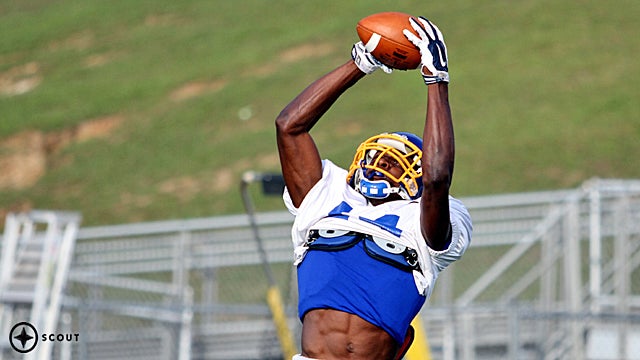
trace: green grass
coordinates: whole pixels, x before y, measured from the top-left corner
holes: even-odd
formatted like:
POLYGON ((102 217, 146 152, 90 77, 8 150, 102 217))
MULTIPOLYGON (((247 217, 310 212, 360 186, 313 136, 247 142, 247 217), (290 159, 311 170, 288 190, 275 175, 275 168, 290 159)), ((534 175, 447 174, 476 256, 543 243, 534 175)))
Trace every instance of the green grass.
MULTIPOLYGON (((392 10, 427 15, 443 29, 449 49, 451 78, 450 93, 456 130, 457 158, 453 192, 460 196, 574 187, 590 177, 640 178, 640 167, 634 165, 640 152, 640 63, 635 59, 640 50, 639 2, 622 0, 612 7, 592 0, 578 3, 540 0, 522 2, 457 0, 444 3, 348 1, 301 2, 287 1, 136 1, 25 0, 0 2, 0 79, 26 64, 36 64, 40 83, 28 93, 10 96, 0 92, 0 139, 25 131, 59 132, 91 119, 115 114, 125 118, 121 126, 107 137, 76 143, 50 155, 46 175, 30 188, 0 190, 0 211, 27 207, 77 210, 83 212, 85 225, 216 215, 243 212, 237 185, 246 170, 278 171, 273 122, 281 108, 311 81, 347 60, 356 36, 354 26, 358 19, 374 12, 392 10), (217 84, 200 95, 181 101, 172 100, 170 95, 188 83, 217 84), (306 45, 310 50, 302 57, 290 59, 285 54, 306 45), (251 108, 252 118, 240 121, 238 110, 251 108)), ((323 155, 346 167, 358 142, 374 133, 391 130, 420 132, 424 116, 426 90, 416 72, 395 72, 389 76, 378 72, 361 81, 344 96, 312 132, 323 155)), ((284 209, 279 199, 265 198, 255 192, 258 210, 284 209)))

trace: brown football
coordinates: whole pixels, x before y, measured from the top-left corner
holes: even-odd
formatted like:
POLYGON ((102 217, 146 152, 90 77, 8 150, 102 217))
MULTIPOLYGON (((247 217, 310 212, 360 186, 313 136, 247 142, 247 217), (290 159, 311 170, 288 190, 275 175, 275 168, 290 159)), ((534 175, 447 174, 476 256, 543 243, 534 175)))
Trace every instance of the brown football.
POLYGON ((392 68, 402 70, 415 69, 420 65, 421 59, 419 49, 408 40, 403 33, 403 29, 407 29, 415 33, 409 21, 410 15, 399 12, 382 12, 367 16, 358 22, 356 28, 358 36, 365 46, 373 55, 377 59, 384 64, 392 68))

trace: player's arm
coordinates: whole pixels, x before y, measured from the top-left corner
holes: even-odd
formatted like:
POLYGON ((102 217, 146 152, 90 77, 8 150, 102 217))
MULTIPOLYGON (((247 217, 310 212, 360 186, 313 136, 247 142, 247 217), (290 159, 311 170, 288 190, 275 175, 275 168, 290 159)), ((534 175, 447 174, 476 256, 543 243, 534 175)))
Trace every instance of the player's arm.
POLYGON ((346 90, 367 74, 383 66, 366 52, 362 43, 356 43, 352 50, 352 59, 315 81, 305 89, 282 110, 276 120, 276 131, 277 143, 282 171, 288 191, 294 206, 298 207, 308 192, 320 179, 322 175, 321 159, 317 148, 309 132, 316 123, 346 90))
POLYGON ((449 190, 453 176, 455 149, 453 126, 448 98, 448 84, 449 80, 446 48, 441 31, 426 18, 410 19, 412 25, 418 36, 405 30, 406 37, 420 49, 422 58, 422 66, 421 70, 425 83, 428 87, 427 111, 423 137, 423 156, 422 160, 423 174, 422 178, 424 187, 421 200, 421 223, 422 233, 430 248, 438 251, 446 249, 450 243, 451 237, 451 229, 449 207, 449 190))
POLYGON ((448 85, 444 83, 436 83, 429 86, 427 117, 423 136, 423 156, 422 160, 423 172, 423 190, 421 204, 421 219, 423 235, 432 249, 437 250, 445 250, 449 245, 451 238, 451 231, 449 207, 449 190, 453 174, 455 149, 453 129, 448 99, 448 85))

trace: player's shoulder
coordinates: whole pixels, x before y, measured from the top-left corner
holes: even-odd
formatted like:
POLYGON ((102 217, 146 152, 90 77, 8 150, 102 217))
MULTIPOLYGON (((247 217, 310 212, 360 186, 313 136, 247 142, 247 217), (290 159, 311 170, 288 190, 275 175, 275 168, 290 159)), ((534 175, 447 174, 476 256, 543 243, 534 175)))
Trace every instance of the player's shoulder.
POLYGON ((346 185, 346 178, 348 173, 347 170, 335 164, 331 160, 325 159, 322 160, 323 176, 324 180, 330 182, 342 182, 346 185))
POLYGON ((449 203, 451 208, 454 208, 467 211, 467 208, 463 201, 453 196, 449 195, 449 203))
POLYGON ((322 165, 323 171, 339 172, 343 172, 345 173, 348 171, 343 168, 337 165, 330 160, 328 159, 323 159, 322 161, 322 165))
POLYGON ((452 221, 456 221, 456 220, 460 222, 470 229, 472 228, 472 221, 471 216, 469 211, 465 205, 462 201, 452 196, 449 196, 449 201, 450 213, 452 217, 452 221))

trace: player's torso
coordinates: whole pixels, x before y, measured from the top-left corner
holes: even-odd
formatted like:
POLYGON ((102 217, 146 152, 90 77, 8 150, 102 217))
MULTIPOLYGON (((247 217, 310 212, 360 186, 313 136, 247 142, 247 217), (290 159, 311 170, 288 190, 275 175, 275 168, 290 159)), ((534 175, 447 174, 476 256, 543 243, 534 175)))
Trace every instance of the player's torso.
POLYGON ((367 322, 355 315, 330 309, 316 309, 308 312, 305 317, 303 326, 301 343, 303 354, 309 358, 330 360, 337 359, 369 360, 374 359, 391 359, 397 348, 397 343, 389 334, 380 328, 367 322))
POLYGON ((423 305, 426 299, 417 292, 412 272, 372 257, 367 251, 365 241, 359 241, 347 248, 318 250, 310 250, 298 267, 299 313, 302 319, 310 309, 328 308, 354 314, 391 334, 395 340, 401 343, 409 324, 423 305))

